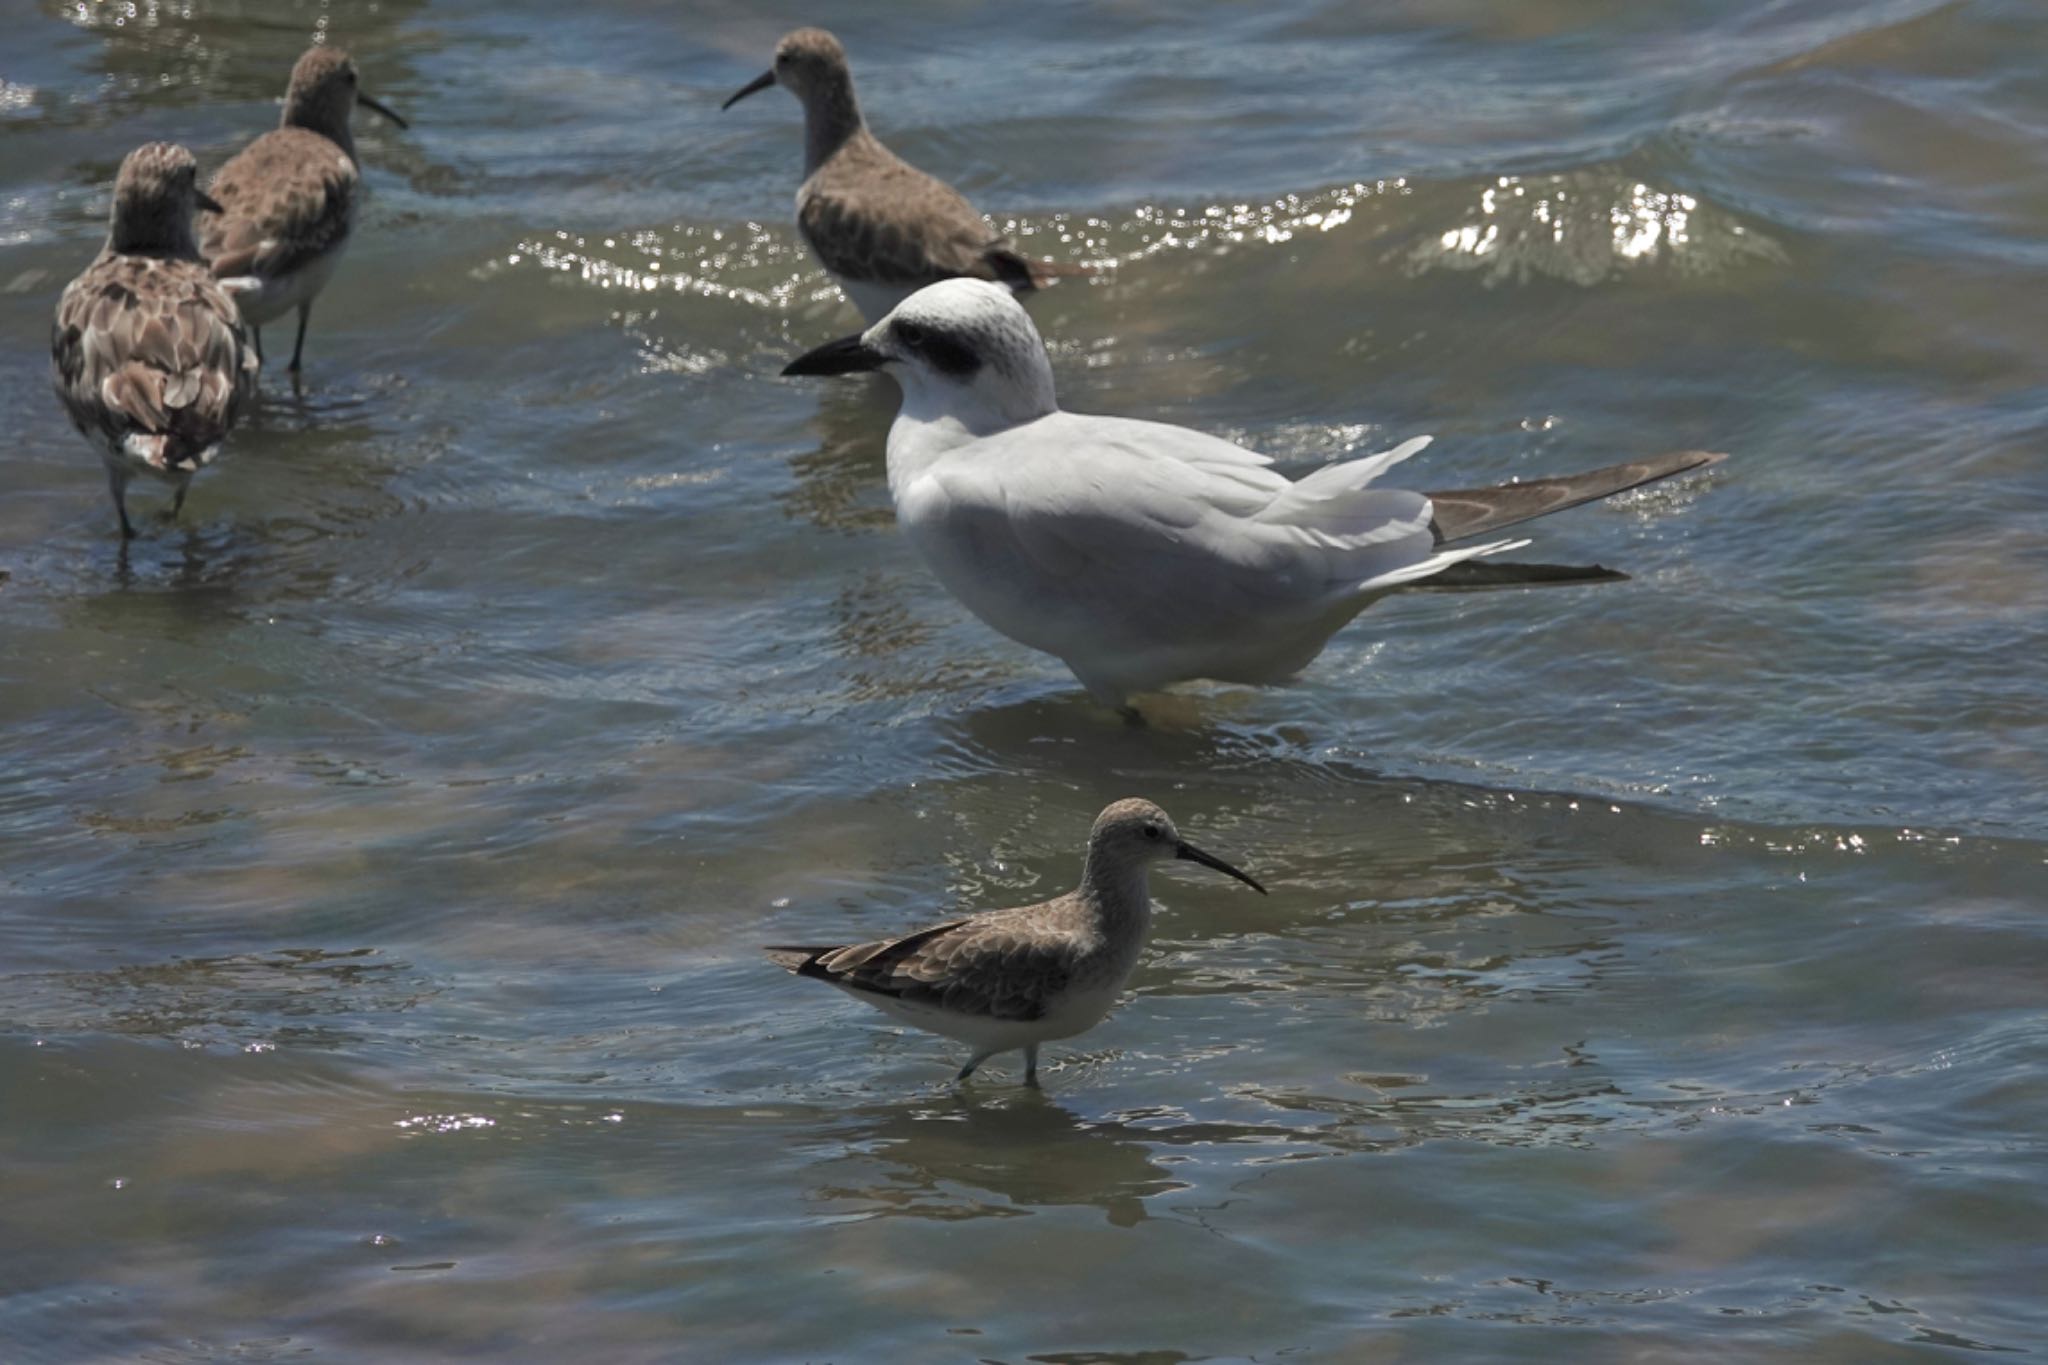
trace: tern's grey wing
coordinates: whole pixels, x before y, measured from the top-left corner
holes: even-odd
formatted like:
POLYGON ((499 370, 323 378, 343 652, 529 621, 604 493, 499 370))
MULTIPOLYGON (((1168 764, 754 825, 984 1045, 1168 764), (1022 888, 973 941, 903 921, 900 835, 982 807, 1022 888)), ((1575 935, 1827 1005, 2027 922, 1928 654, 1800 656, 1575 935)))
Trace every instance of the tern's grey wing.
POLYGON ((977 442, 977 458, 943 460, 899 495, 899 513, 920 541, 927 515, 939 516, 955 541, 976 547, 987 574, 1085 602, 1090 619, 1119 620, 1142 636, 1157 627, 1176 639, 1195 629, 1229 630, 1237 615, 1261 616, 1292 602, 1311 610, 1360 581, 1431 557, 1420 495, 1398 490, 1353 489, 1285 516, 1300 488, 1267 468, 1266 458, 1193 430, 1156 423, 1057 413, 977 442))
POLYGON ((1433 532, 1438 545, 1487 534, 1507 526, 1609 496, 1642 485, 1720 462, 1726 455, 1699 451, 1680 451, 1576 474, 1478 489, 1453 490, 1427 493, 1434 506, 1433 532))
POLYGON ((936 1007, 953 1013, 1009 1020, 1031 1020, 1043 1016, 1046 1000, 1066 988, 1078 947, 1069 937, 1048 931, 1037 907, 976 915, 932 926, 899 938, 828 948, 772 947, 766 950, 771 959, 800 975, 819 978, 861 994, 871 994, 936 1007))
POLYGON ((955 189, 906 163, 871 138, 853 140, 804 183, 798 197, 798 224, 803 236, 824 265, 835 274, 852 279, 899 285, 922 285, 946 278, 966 276, 1001 282, 1015 289, 1031 287, 1031 268, 955 189))
POLYGON ((68 286, 60 300, 52 330, 53 380, 78 429, 118 446, 136 437, 158 439, 142 442, 144 458, 166 470, 193 469, 225 435, 256 386, 257 362, 234 304, 198 261, 105 255, 68 286))
POLYGON ((359 174, 354 160, 330 139, 301 128, 283 128, 265 134, 221 168, 209 185, 209 191, 226 212, 197 214, 201 251, 218 279, 256 276, 268 280, 289 274, 344 241, 352 225, 359 174))

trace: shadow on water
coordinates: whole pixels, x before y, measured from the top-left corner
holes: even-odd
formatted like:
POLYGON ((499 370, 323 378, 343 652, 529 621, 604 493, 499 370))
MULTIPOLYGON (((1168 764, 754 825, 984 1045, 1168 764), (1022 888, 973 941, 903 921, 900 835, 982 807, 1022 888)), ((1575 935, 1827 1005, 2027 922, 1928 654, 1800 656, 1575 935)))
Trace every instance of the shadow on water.
POLYGON ((842 1135, 849 1150, 812 1168, 814 1197, 858 1216, 947 1220, 1020 1216, 1041 1208, 1098 1207, 1110 1225, 1128 1228, 1155 1216, 1147 1202, 1188 1189, 1161 1151, 1205 1146, 1290 1143, 1295 1137, 1286 1127, 1193 1121, 1168 1111, 1139 1110, 1090 1119, 1047 1091, 986 1085, 959 1088, 917 1103, 880 1106, 863 1113, 842 1135))
POLYGON ((1163 792, 1184 785, 1186 773, 1201 772, 1211 793, 1233 793, 1247 805, 1273 789, 1273 774, 1284 771, 1287 781, 1346 794, 1414 792, 1413 779, 1352 758, 1339 758, 1296 725, 1271 723, 1280 691, 1205 685, 1141 698, 1139 722, 1096 702, 1056 662, 1054 677, 1006 689, 1011 698, 1027 685, 1033 695, 951 707, 935 721, 934 762, 950 776, 1028 774, 1035 780, 1051 780, 1109 799, 1129 795, 1131 785, 1155 785, 1163 792))
POLYGON ((109 84, 95 101, 77 105, 78 113, 101 119, 125 106, 205 105, 229 98, 257 103, 280 100, 291 65, 308 46, 322 41, 339 43, 367 67, 368 88, 380 93, 417 80, 401 35, 426 5, 420 0, 345 0, 335 5, 288 4, 264 8, 260 18, 239 1, 109 6, 45 2, 43 13, 107 40, 97 65, 109 84))
POLYGON ((894 516, 886 486, 886 438, 901 398, 894 382, 883 376, 861 376, 852 381, 822 381, 817 414, 811 424, 818 437, 817 448, 790 460, 796 486, 777 496, 787 515, 829 530, 869 533, 894 526, 894 516))
POLYGON ((93 1030, 174 1040, 189 1048, 211 1044, 342 1048, 362 1040, 361 1024, 371 1017, 408 1012, 438 993, 407 963, 390 960, 373 948, 330 950, 306 948, 213 957, 180 958, 95 971, 13 977, 5 1027, 28 1033, 71 1034, 93 1030))
POLYGON ((69 598, 61 610, 69 625, 119 634, 138 626, 146 617, 175 637, 201 632, 235 616, 240 595, 236 582, 253 558, 240 536, 173 519, 167 506, 138 520, 144 529, 136 541, 115 537, 113 583, 119 591, 69 598))

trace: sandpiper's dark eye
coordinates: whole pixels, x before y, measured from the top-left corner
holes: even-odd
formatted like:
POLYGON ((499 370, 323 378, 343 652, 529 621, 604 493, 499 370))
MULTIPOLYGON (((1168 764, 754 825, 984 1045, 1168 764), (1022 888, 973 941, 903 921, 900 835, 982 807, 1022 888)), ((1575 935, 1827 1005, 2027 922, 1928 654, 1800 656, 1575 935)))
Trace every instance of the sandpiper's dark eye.
POLYGON ((1157 840, 1162 837, 1163 831, 1157 823, 1147 823, 1143 830, 1145 838, 1152 840, 1157 840))
POLYGON ((926 330, 920 325, 913 322, 899 321, 895 329, 898 337, 907 345, 914 347, 922 345, 926 339, 926 330))

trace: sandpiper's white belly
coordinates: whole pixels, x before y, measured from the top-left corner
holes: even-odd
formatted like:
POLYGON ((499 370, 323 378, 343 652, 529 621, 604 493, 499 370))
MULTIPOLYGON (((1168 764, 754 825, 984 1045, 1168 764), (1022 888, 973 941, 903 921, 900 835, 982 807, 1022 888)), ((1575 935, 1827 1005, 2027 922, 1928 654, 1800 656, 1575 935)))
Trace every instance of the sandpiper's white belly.
POLYGON ((261 326, 289 313, 314 298, 323 290, 338 264, 348 241, 345 236, 333 246, 294 271, 275 277, 248 276, 234 277, 220 281, 221 285, 235 300, 245 322, 253 326, 261 326))
POLYGON ((834 274, 833 278, 843 294, 853 303, 869 325, 878 322, 906 298, 922 286, 889 284, 880 282, 855 280, 834 274))
POLYGON ((846 992, 906 1024, 963 1042, 983 1053, 1013 1050, 1044 1041, 1065 1038, 1087 1031, 1107 1015, 1121 995, 1122 977, 1061 994, 1044 1016, 1034 1020, 1007 1020, 959 1013, 904 1000, 882 997, 849 988, 846 992))

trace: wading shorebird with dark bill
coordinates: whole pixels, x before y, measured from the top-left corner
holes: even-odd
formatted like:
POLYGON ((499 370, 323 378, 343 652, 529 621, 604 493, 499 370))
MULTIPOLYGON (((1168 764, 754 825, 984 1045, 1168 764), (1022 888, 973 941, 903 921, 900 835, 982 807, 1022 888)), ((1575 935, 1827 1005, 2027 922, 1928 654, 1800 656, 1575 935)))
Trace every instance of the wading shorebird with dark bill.
POLYGON ((280 126, 258 138, 216 172, 207 189, 219 206, 201 219, 201 248, 216 277, 236 299, 261 348, 260 327, 296 308, 299 329, 288 371, 298 377, 311 304, 326 285, 347 246, 357 213, 360 177, 351 125, 352 111, 361 104, 405 129, 406 120, 360 90, 357 69, 344 51, 318 45, 302 55, 292 70, 280 126))
POLYGON ((117 175, 108 238, 97 258, 62 292, 52 329, 53 381, 74 426, 100 449, 124 539, 135 534, 125 508, 126 485, 138 473, 169 482, 176 488, 171 515, 181 510, 191 478, 212 460, 257 384, 259 362, 234 303, 215 281, 200 256, 193 229, 194 208, 212 202, 196 186, 197 164, 185 147, 152 142, 127 155, 117 175))
POLYGON ((836 37, 821 28, 804 28, 788 33, 778 42, 772 68, 728 98, 723 109, 770 85, 781 85, 801 100, 805 114, 805 177, 797 191, 797 223, 801 235, 844 293, 872 325, 914 291, 944 278, 966 277, 995 281, 1016 292, 1029 291, 1059 275, 1083 273, 1084 268, 1031 259, 1019 253, 951 186, 903 161, 869 132, 857 100, 845 52, 836 37))
POLYGON ((1151 907, 1147 874, 1151 864, 1179 858, 1221 871, 1264 893, 1265 887, 1245 873, 1181 838, 1168 814, 1150 801, 1130 797, 1105 807, 1093 825, 1079 884, 1073 891, 1038 904, 954 918, 902 936, 852 945, 767 947, 767 956, 793 973, 827 982, 904 1023, 966 1043, 972 1052, 956 1078, 964 1081, 991 1055, 1020 1048, 1025 1055, 1027 1085, 1036 1085, 1040 1044, 1085 1032, 1109 1013, 1135 966, 1149 931, 1151 907))
POLYGON ((887 476, 899 524, 942 583, 982 620, 1010 638, 1060 657, 1095 698, 1127 711, 1131 696, 1195 678, 1253 685, 1286 682, 1318 656, 1334 633, 1385 594, 1403 587, 1461 589, 1614 581, 1626 576, 1603 568, 1471 562, 1530 543, 1511 539, 1476 540, 1507 526, 1717 462, 1716 453, 1682 451, 1574 475, 1486 488, 1428 493, 1375 487, 1380 474, 1424 447, 1427 436, 1290 481, 1263 455, 1188 427, 1060 410, 1044 345, 1027 315, 1006 290, 974 280, 952 280, 919 291, 868 331, 813 350, 785 367, 792 376, 884 370, 900 382, 904 401, 887 437, 887 476))

